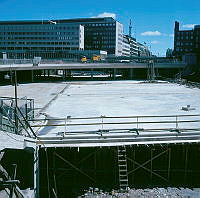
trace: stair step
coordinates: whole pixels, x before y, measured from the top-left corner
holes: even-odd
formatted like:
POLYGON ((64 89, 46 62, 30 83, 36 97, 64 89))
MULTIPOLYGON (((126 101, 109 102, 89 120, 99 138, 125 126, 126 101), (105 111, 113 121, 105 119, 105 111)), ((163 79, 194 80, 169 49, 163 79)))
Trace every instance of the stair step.
POLYGON ((120 185, 120 188, 124 188, 128 187, 128 184, 123 184, 125 185, 120 185))
POLYGON ((120 176, 124 176, 122 177, 126 176, 127 178, 127 175, 125 174, 120 174, 120 176))
POLYGON ((126 162, 126 160, 124 159, 119 159, 119 162, 126 162))
POLYGON ((119 185, 121 186, 126 186, 128 184, 123 184, 125 183, 121 184, 119 185))
POLYGON ((118 157, 124 157, 126 155, 121 154, 118 154, 118 157))
POLYGON ((126 152, 126 150, 118 150, 118 153, 122 152, 126 152))
POLYGON ((121 180, 122 179, 124 179, 128 180, 128 177, 125 175, 120 175, 121 180))

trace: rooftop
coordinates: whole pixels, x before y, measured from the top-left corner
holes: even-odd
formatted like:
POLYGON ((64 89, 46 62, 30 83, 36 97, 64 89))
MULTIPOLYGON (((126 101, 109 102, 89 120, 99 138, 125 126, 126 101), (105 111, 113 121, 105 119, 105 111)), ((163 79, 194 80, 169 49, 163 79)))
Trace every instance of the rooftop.
MULTIPOLYGON (((161 81, 156 83, 148 83, 140 81, 83 81, 79 82, 45 83, 21 84, 18 87, 19 98, 26 96, 35 100, 36 113, 41 113, 46 116, 46 120, 36 122, 31 125, 37 130, 40 140, 38 144, 42 142, 49 146, 109 146, 125 144, 129 145, 134 144, 145 144, 185 142, 196 142, 200 141, 200 118, 200 105, 199 101, 200 95, 200 90, 196 88, 189 88, 183 85, 173 84, 161 81), (182 107, 186 107, 190 104, 191 110, 187 111, 182 110, 182 107)), ((13 96, 14 88, 11 86, 2 86, 0 89, 1 96, 13 96)))
POLYGON ((58 19, 44 20, 40 19, 42 20, 26 20, 10 21, 0 21, 0 25, 26 25, 43 24, 50 24, 50 21, 56 22, 57 24, 68 23, 86 23, 103 22, 113 22, 116 20, 111 17, 105 17, 103 18, 85 18, 69 19, 58 19))

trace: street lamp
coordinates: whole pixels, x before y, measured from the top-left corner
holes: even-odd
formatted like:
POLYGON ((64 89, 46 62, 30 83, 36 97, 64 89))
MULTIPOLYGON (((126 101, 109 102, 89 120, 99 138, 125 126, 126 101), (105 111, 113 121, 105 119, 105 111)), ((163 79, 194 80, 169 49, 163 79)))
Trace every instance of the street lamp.
POLYGON ((12 71, 10 72, 11 76, 10 77, 7 73, 4 77, 4 79, 10 80, 11 78, 11 82, 14 82, 15 89, 14 91, 15 105, 15 121, 16 133, 18 133, 18 127, 17 112, 18 105, 17 96, 17 73, 15 69, 14 71, 12 71), (14 75, 14 80, 13 77, 13 73, 14 75))

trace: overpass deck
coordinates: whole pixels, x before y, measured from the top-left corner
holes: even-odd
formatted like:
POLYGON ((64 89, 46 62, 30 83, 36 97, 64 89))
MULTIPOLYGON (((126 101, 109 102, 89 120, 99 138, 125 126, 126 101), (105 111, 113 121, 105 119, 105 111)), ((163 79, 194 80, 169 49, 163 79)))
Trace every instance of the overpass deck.
MULTIPOLYGON (((68 69, 74 70, 79 69, 125 69, 137 69, 148 68, 147 63, 138 63, 133 62, 129 63, 75 63, 55 64, 39 64, 39 66, 33 66, 33 64, 20 64, 4 65, 0 65, 0 71, 6 71, 15 70, 19 71, 28 70, 44 70, 44 69, 48 70, 55 69, 59 70, 68 69)), ((185 67, 187 65, 184 63, 176 62, 174 63, 155 63, 155 68, 174 69, 180 68, 181 69, 185 67)))

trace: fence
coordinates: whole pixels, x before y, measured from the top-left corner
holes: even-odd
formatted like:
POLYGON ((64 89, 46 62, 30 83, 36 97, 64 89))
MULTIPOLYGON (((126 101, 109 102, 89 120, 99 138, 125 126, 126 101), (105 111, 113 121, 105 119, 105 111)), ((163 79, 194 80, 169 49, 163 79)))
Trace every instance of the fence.
POLYGON ((0 97, 0 130, 6 131, 7 132, 20 134, 26 125, 24 118, 29 119, 33 119, 34 117, 34 100, 32 99, 23 98, 17 99, 18 104, 18 108, 19 110, 17 110, 14 98, 2 97, 0 97), (21 114, 18 112, 19 111, 21 112, 21 114))
POLYGON ((137 135, 148 132, 148 133, 167 132, 171 133, 172 132, 181 133, 181 131, 200 131, 200 114, 193 115, 184 115, 177 115, 155 116, 131 116, 115 117, 103 116, 97 117, 77 118, 73 118, 69 116, 65 118, 47 119, 43 120, 41 119, 31 120, 36 122, 40 121, 44 121, 42 123, 46 120, 47 122, 46 124, 33 124, 32 127, 49 127, 49 131, 54 133, 75 134, 92 134, 99 133, 97 134, 110 133, 134 133, 137 135))

